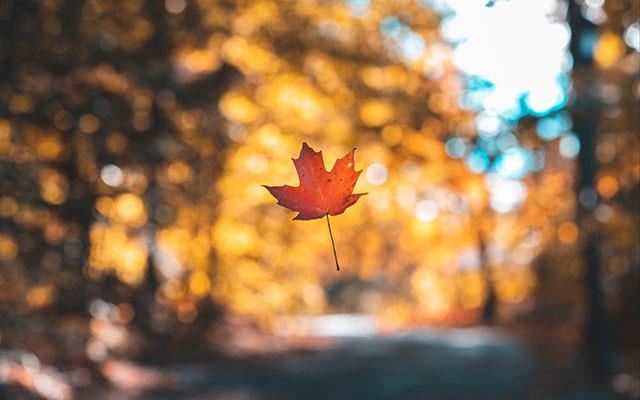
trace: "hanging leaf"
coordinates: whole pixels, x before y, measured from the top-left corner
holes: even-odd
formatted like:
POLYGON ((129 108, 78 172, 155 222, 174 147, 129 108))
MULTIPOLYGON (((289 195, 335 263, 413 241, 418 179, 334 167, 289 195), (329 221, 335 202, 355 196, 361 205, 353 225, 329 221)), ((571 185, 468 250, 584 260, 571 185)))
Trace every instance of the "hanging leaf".
POLYGON ((367 193, 352 194, 353 190, 361 171, 356 171, 354 165, 354 158, 355 148, 342 158, 338 159, 330 172, 325 169, 321 151, 316 152, 304 142, 299 157, 293 160, 301 185, 295 187, 287 185, 281 186, 263 186, 278 200, 278 204, 298 213, 294 220, 305 220, 318 219, 326 216, 335 256, 337 270, 339 268, 329 220, 329 215, 335 216, 341 214, 349 207, 356 203, 357 199, 367 193))

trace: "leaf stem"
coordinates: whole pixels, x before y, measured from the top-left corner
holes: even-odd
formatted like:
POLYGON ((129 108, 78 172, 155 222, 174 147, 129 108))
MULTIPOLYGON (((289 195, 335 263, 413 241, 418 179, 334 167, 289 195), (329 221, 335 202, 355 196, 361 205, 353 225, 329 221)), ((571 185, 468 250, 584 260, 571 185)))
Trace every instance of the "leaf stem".
POLYGON ((337 256, 334 239, 332 233, 331 227, 329 219, 329 214, 326 214, 326 218, 329 231, 331 240, 334 257, 336 265, 336 270, 339 271, 340 271, 340 269, 338 261, 337 256))

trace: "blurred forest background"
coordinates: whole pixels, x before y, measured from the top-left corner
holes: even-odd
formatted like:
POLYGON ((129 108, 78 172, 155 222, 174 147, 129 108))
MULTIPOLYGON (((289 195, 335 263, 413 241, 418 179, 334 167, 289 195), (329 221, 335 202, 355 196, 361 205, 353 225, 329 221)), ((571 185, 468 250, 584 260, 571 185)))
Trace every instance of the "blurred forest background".
POLYGON ((623 0, 467 1, 465 15, 461 1, 305 0, 301 1, 151 0, 7 0, 0 2, 0 385, 21 394, 62 400, 109 380, 131 390, 138 381, 167 383, 164 376, 128 362, 208 362, 229 355, 282 352, 337 332, 357 334, 351 321, 372 321, 371 335, 390 335, 408 330, 494 326, 532 347, 548 375, 569 370, 569 379, 597 382, 623 398, 640 398, 638 363, 640 293, 639 2, 623 0), (297 184, 292 161, 304 140, 323 152, 326 165, 356 146, 356 167, 364 170, 355 191, 370 193, 332 222, 343 269, 337 274, 324 221, 292 222, 293 213, 278 207, 261 185, 297 184), (523 10, 526 20, 548 25, 539 31, 516 18, 502 31, 492 28, 491 18, 523 10), (357 318, 333 328, 321 316, 337 314, 357 318), (533 60, 530 73, 513 67, 518 59, 533 60), (475 58, 467 57, 476 39, 486 39, 475 58), (483 28, 463 38, 464 29, 477 25, 483 28), (540 54, 540 49, 553 49, 553 59, 540 54))

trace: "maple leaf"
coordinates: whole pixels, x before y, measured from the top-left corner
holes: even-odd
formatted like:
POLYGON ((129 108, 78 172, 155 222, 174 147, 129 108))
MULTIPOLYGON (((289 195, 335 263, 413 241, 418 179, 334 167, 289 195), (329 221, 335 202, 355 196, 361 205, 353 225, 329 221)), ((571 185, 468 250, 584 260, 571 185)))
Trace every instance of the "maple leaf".
POLYGON ((344 212, 346 208, 354 204, 363 194, 352 194, 356 181, 362 171, 355 171, 354 164, 354 149, 342 158, 336 161, 333 168, 330 172, 326 172, 321 151, 315 152, 307 143, 303 143, 299 158, 293 160, 301 184, 295 187, 289 186, 263 186, 278 200, 278 204, 291 210, 300 213, 293 219, 298 220, 308 220, 321 218, 327 215, 335 216, 344 212))
POLYGON ((356 171, 354 167, 354 158, 355 148, 346 155, 336 161, 331 171, 325 169, 321 151, 316 152, 304 142, 299 157, 293 160, 300 182, 299 186, 263 186, 278 200, 277 204, 299 213, 293 220, 308 220, 326 217, 335 257, 337 270, 339 269, 335 247, 329 219, 329 215, 335 216, 341 214, 349 207, 356 203, 358 199, 367 193, 352 194, 354 187, 362 171, 356 171))

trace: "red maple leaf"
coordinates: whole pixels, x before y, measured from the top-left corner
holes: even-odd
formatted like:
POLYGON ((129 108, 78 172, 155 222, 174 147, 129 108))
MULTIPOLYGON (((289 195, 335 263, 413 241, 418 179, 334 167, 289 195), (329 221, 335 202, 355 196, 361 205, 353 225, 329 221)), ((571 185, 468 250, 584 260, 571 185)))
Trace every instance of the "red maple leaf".
POLYGON ((342 158, 337 160, 329 173, 325 168, 321 151, 316 152, 304 142, 299 157, 293 160, 301 185, 294 187, 286 185, 282 186, 263 186, 278 200, 278 204, 298 213, 294 220, 308 220, 321 218, 326 216, 335 256, 337 269, 339 269, 333 238, 329 221, 329 215, 335 216, 341 214, 349 207, 356 203, 357 199, 367 193, 352 194, 353 190, 361 171, 356 171, 354 167, 354 156, 355 148, 342 158))

